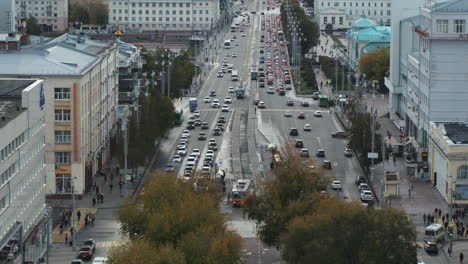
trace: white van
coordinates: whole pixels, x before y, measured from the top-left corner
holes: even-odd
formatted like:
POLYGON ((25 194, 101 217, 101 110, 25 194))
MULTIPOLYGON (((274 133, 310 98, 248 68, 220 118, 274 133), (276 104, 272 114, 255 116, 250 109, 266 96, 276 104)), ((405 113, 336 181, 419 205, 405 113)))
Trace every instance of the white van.
POLYGON ((438 242, 444 240, 445 232, 443 225, 439 224, 431 224, 425 228, 425 240, 431 241, 434 242, 438 242))

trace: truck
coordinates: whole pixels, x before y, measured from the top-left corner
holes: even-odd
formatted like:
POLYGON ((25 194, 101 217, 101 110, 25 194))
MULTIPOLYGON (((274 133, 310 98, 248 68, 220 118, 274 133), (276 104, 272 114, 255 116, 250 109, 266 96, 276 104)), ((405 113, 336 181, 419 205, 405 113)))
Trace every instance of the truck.
POLYGON ((258 70, 257 68, 253 66, 251 70, 251 80, 257 80, 258 74, 258 70))
POLYGON ((239 86, 236 90, 236 98, 238 99, 242 99, 244 98, 245 90, 243 86, 239 86))
POLYGON ((190 97, 189 102, 190 111, 193 112, 198 108, 198 103, 196 98, 191 98, 190 97))

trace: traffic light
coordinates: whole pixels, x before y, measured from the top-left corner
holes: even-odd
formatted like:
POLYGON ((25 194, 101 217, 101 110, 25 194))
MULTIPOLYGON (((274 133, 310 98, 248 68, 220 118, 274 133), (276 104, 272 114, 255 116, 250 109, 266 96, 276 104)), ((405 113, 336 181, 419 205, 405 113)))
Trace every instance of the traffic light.
POLYGON ((449 228, 448 231, 449 229, 449 237, 452 238, 453 236, 453 228, 449 228))

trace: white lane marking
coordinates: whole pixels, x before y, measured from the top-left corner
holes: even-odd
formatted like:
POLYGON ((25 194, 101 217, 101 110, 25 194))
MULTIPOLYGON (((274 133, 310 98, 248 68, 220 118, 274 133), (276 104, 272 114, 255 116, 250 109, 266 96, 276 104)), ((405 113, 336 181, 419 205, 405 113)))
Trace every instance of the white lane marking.
POLYGON ((319 145, 322 150, 323 148, 322 144, 320 138, 321 137, 317 137, 318 145, 319 145))

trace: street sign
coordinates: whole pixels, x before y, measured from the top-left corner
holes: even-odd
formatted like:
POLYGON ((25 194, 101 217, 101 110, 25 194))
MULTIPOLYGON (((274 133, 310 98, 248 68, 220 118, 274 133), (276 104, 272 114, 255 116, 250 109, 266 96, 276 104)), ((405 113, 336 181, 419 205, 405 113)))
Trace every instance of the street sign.
POLYGON ((389 197, 389 195, 387 191, 384 192, 384 197, 387 198, 389 197))
POLYGON ((220 158, 218 162, 221 166, 223 164, 223 160, 221 159, 220 158))
POLYGON ((338 164, 339 163, 335 162, 334 161, 333 166, 337 166, 338 164))
POLYGON ((378 157, 378 153, 373 152, 369 152, 368 154, 368 158, 373 159, 377 159, 378 157))
POLYGON ((448 227, 452 227, 451 228, 455 227, 455 223, 451 220, 448 225, 448 227))
POLYGON ((132 177, 132 175, 131 174, 127 174, 126 176, 126 180, 129 181, 131 181, 132 177))
MULTIPOLYGON (((125 169, 120 169, 119 172, 119 174, 125 174, 125 169)), ((127 174, 132 174, 132 172, 133 174, 132 169, 127 169, 127 174)))

